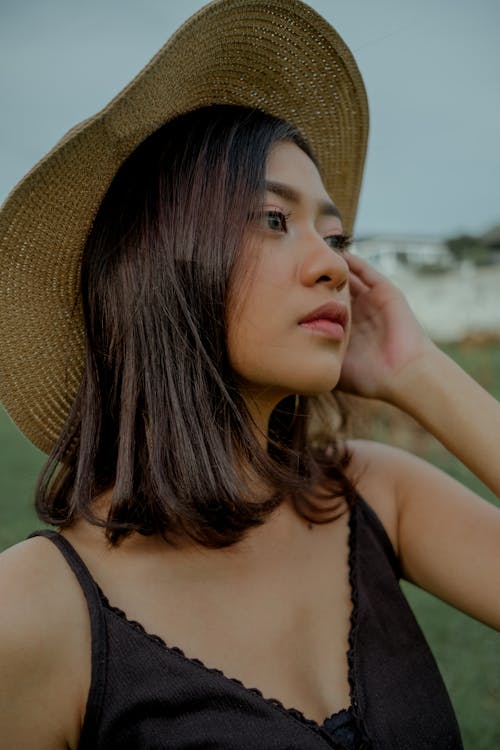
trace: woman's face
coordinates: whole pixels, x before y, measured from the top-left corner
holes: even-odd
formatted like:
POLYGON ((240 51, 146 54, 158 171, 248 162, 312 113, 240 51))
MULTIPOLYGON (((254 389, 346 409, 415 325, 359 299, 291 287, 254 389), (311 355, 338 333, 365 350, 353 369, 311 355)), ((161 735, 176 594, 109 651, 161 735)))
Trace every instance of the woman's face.
POLYGON ((342 225, 338 212, 326 191, 316 166, 302 150, 291 142, 281 142, 272 149, 266 164, 266 191, 262 208, 249 230, 242 263, 248 271, 242 270, 235 284, 228 322, 228 347, 231 364, 241 379, 243 393, 247 392, 274 405, 285 396, 294 393, 312 395, 331 390, 337 384, 348 341, 350 328, 350 300, 348 282, 348 266, 342 255, 342 225))

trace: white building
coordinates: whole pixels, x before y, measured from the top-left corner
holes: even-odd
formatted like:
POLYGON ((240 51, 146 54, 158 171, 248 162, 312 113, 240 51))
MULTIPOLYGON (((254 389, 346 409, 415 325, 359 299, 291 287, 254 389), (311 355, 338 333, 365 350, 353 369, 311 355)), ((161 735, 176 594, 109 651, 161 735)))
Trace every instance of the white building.
POLYGON ((459 340, 467 336, 481 334, 500 336, 500 265, 477 267, 469 263, 458 264, 444 243, 438 240, 389 236, 382 236, 356 241, 353 251, 364 258, 401 288, 420 323, 436 341, 441 342, 459 340))
POLYGON ((450 270, 455 264, 454 256, 442 240, 428 237, 412 237, 392 235, 379 235, 363 239, 356 240, 354 251, 366 259, 376 268, 388 276, 393 276, 401 270, 450 270))

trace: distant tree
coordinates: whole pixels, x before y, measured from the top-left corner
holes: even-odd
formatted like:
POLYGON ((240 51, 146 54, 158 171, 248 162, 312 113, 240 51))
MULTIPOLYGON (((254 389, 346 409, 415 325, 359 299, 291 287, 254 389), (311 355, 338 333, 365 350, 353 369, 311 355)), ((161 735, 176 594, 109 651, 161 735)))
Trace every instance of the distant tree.
POLYGON ((483 234, 481 238, 484 244, 493 252, 500 251, 500 224, 496 224, 498 225, 494 226, 484 234, 483 234))
POLYGON ((465 234, 453 237, 446 240, 447 247, 459 261, 468 260, 475 264, 480 265, 486 264, 491 260, 490 253, 488 248, 481 238, 465 234))

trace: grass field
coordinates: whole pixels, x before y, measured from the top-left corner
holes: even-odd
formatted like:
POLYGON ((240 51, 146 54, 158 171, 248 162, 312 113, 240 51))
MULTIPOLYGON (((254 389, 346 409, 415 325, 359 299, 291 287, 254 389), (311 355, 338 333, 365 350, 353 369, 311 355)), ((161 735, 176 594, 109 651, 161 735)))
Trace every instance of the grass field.
MULTIPOLYGON (((407 584, 402 585, 425 632, 439 664, 456 710, 462 731, 466 750, 500 750, 500 634, 449 607, 431 596, 407 584)), ((37 475, 45 457, 31 445, 12 424, 4 412, 0 412, 0 550, 24 538, 26 534, 40 525, 32 508, 32 498, 37 475)), ((374 405, 372 417, 364 427, 365 434, 400 445, 427 458, 493 502, 498 502, 487 489, 436 442, 409 419, 386 407, 374 405)), ((500 401, 500 344, 487 346, 464 345, 448 347, 449 352, 500 401)))

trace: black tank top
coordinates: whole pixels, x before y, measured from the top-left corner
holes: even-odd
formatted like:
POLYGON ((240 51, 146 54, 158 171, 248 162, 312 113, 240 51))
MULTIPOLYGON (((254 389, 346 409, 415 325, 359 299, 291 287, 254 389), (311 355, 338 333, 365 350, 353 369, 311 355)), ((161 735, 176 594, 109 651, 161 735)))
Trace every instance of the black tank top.
POLYGON ((111 606, 68 540, 52 531, 38 531, 30 536, 43 535, 55 543, 76 575, 86 597, 90 615, 92 642, 92 677, 78 750, 291 750, 320 750, 328 747, 343 750, 463 750, 459 730, 449 697, 431 652, 399 586, 400 569, 389 538, 374 511, 360 496, 350 514, 349 564, 353 605, 348 655, 351 707, 326 719, 321 726, 297 710, 285 708, 278 700, 264 698, 258 689, 250 688, 195 659, 187 657, 179 648, 167 646, 159 637, 147 633, 140 624, 128 620, 123 612, 111 606))

